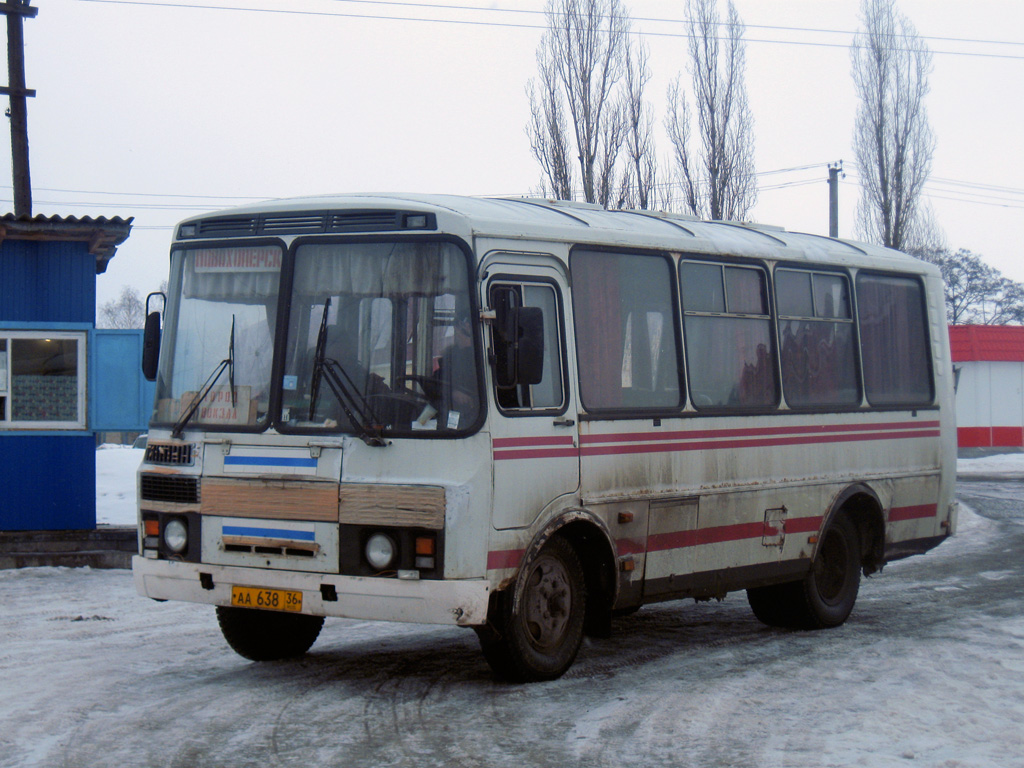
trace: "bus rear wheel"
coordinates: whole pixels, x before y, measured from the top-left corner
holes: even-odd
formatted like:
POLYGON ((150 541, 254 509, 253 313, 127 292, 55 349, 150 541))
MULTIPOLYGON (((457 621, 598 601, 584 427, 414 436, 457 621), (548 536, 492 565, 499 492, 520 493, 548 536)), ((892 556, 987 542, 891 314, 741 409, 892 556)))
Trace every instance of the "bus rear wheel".
POLYGON ((218 606, 216 610, 218 622, 225 639, 232 649, 240 655, 254 661, 269 661, 302 656, 315 642, 321 630, 324 621, 323 617, 267 611, 254 609, 218 606))
POLYGON ((845 622, 854 607, 859 589, 861 558, 860 538, 857 529, 846 513, 839 513, 829 525, 822 537, 817 554, 807 575, 799 581, 747 590, 748 601, 756 617, 769 626, 803 629, 816 629, 836 627, 845 622))
POLYGON ((586 590, 581 564, 575 550, 566 539, 555 536, 526 567, 519 605, 514 607, 511 591, 501 594, 495 604, 491 628, 477 630, 484 656, 498 677, 519 682, 549 680, 559 678, 573 663, 582 641, 585 614, 586 590))

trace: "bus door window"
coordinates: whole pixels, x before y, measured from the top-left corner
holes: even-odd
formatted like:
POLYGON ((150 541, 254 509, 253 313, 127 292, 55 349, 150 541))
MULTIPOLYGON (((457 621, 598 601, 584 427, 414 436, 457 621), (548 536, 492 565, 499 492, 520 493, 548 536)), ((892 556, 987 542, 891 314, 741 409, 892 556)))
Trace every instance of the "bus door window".
POLYGON ((559 300, 554 286, 549 284, 494 284, 490 290, 489 301, 497 316, 492 329, 492 341, 495 363, 495 396, 500 409, 510 411, 562 410, 565 402, 559 300), (538 354, 540 363, 524 360, 523 355, 538 354), (525 368, 539 368, 539 375, 523 375, 525 368), (531 314, 539 323, 529 321, 530 309, 536 310, 531 314))

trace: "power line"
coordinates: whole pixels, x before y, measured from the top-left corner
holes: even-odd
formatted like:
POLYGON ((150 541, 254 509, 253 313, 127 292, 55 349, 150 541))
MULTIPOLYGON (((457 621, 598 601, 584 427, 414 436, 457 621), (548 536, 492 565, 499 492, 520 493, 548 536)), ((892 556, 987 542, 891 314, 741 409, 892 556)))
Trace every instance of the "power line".
POLYGON ((251 201, 262 201, 275 197, 270 195, 261 197, 255 196, 198 195, 194 194, 155 193, 137 192, 123 192, 92 190, 65 189, 57 188, 33 187, 40 191, 74 194, 117 195, 128 195, 142 197, 169 198, 194 199, 251 201))
MULTIPOLYGON (((986 190, 1003 190, 1005 194, 1024 195, 1024 190, 1007 187, 998 187, 972 182, 963 182, 947 179, 937 179, 933 177, 925 183, 922 195, 930 199, 967 203, 999 208, 1013 209, 1024 208, 1024 198, 999 196, 971 190, 981 189, 986 190)), ((858 173, 855 165, 851 164, 848 174, 859 182, 863 180, 863 174, 858 173)))
MULTIPOLYGON (((218 207, 211 204, 226 202, 237 203, 260 201, 274 198, 274 196, 238 196, 183 194, 129 191, 112 191, 54 188, 36 188, 39 190, 59 194, 70 194, 109 197, 136 198, 169 200, 164 203, 127 200, 101 201, 72 201, 52 200, 36 201, 43 205, 83 208, 125 208, 146 211, 206 212, 218 207), (171 200, 209 200, 211 205, 169 202, 171 200)), ((928 198, 1014 209, 1024 207, 1024 200, 1013 196, 1024 196, 1024 189, 941 177, 933 177, 926 183, 924 195, 928 198)), ((757 188, 759 193, 771 192, 823 183, 826 179, 816 176, 762 185, 757 188)), ((754 175, 760 178, 826 168, 827 163, 812 163, 758 172, 754 175)), ((860 183, 863 178, 855 163, 848 163, 846 170, 852 181, 860 183)), ((680 181, 667 181, 657 184, 659 189, 678 190, 684 188, 680 181)), ((174 226, 136 225, 135 229, 169 230, 174 226)), ((520 196, 520 192, 498 196, 520 196)), ((10 191, 10 185, 0 187, 10 191)))
MULTIPOLYGON (((173 3, 154 0, 78 0, 84 2, 197 10, 207 10, 304 16, 365 19, 379 21, 395 21, 536 30, 547 30, 547 24, 535 24, 459 19, 444 19, 424 17, 349 13, 287 9, 213 5, 196 3, 173 3)), ((756 38, 744 38, 745 42, 754 43, 849 49, 856 44, 756 38)), ((1024 60, 1024 55, 944 50, 932 50, 931 54, 995 59, 1024 60)), ((636 30, 633 34, 646 37, 689 38, 689 34, 685 32, 673 32, 636 30)), ((820 30, 766 26, 757 28, 816 32, 820 30)), ((1005 45, 1018 45, 1018 43, 997 41, 974 41, 988 44, 1005 45)), ((666 20, 661 23, 680 23, 675 20, 666 20)), ((961 42, 971 42, 966 39, 949 39, 961 42)), ((414 7, 432 7, 410 4, 414 7)))
MULTIPOLYGON (((471 11, 485 13, 496 13, 546 15, 546 11, 533 9, 484 7, 450 4, 401 2, 397 0, 333 0, 333 2, 379 6, 390 6, 471 11)), ((750 29, 761 29, 777 31, 792 31, 818 34, 855 35, 857 31, 792 26, 748 24, 743 22, 744 27, 750 29)), ((1024 41, 1008 41, 940 36, 916 35, 918 39, 948 42, 1017 46, 1024 46, 1024 41)), ((691 20, 653 17, 642 17, 630 16, 632 21, 666 24, 690 24, 691 20)), ((908 38, 912 35, 894 34, 894 38, 908 38)), ((718 26, 725 26, 726 22, 719 22, 718 26)))

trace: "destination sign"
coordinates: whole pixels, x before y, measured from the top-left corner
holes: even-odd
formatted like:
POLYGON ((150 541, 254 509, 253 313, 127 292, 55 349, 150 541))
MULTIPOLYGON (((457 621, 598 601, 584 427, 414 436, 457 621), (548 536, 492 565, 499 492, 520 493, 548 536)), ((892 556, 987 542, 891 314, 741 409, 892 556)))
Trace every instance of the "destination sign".
POLYGON ((274 246, 241 246, 236 247, 200 249, 193 252, 194 268, 197 273, 224 272, 272 272, 280 270, 282 258, 281 248, 274 246))

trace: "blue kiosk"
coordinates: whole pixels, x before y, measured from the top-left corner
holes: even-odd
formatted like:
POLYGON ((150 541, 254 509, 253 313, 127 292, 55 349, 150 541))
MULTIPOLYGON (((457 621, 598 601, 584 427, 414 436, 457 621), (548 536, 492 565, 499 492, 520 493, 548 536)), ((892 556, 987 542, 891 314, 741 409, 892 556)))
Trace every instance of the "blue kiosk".
POLYGON ((104 272, 117 247, 129 236, 132 219, 24 216, 0 215, 0 531, 92 530, 96 528, 96 432, 144 430, 152 403, 152 390, 143 386, 140 370, 142 331, 108 331, 95 329, 96 275, 104 272))

